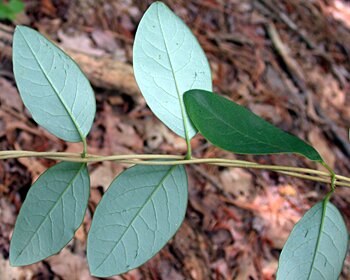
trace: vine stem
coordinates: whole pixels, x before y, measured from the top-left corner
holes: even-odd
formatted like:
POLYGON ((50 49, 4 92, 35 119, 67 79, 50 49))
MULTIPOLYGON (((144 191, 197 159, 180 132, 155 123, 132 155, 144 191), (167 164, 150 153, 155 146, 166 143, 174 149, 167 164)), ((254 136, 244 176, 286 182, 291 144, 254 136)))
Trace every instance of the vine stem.
POLYGON ((11 151, 0 151, 0 160, 15 158, 30 157, 44 158, 49 159, 62 161, 79 162, 92 163, 106 161, 115 161, 121 163, 145 165, 174 165, 197 164, 205 164, 229 167, 242 168, 260 169, 272 171, 299 178, 318 182, 331 183, 331 187, 334 192, 335 186, 339 186, 350 187, 350 178, 336 174, 323 162, 320 163, 326 168, 328 172, 306 168, 294 167, 289 166, 271 165, 260 164, 252 162, 240 160, 235 160, 216 158, 195 158, 187 159, 182 156, 178 155, 146 154, 140 154, 100 156, 100 155, 87 154, 83 158, 81 153, 51 152, 38 152, 30 151, 15 150, 11 151))
POLYGON ((330 196, 335 190, 335 186, 337 177, 332 168, 331 168, 323 161, 320 163, 330 172, 331 182, 331 189, 330 196))
POLYGON ((87 142, 85 137, 82 138, 83 146, 83 151, 81 155, 82 158, 85 158, 87 155, 87 142))
POLYGON ((186 132, 186 139, 187 149, 187 153, 185 158, 186 160, 190 160, 192 157, 192 152, 190 140, 186 132))

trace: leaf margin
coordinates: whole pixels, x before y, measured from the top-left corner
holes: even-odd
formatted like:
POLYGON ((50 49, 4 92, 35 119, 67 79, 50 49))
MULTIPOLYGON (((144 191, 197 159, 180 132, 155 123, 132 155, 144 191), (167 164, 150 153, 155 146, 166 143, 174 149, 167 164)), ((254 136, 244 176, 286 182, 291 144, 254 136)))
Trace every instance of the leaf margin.
POLYGON ((231 100, 220 95, 215 93, 204 90, 198 89, 192 89, 184 93, 184 101, 188 114, 190 117, 192 122, 196 127, 201 134, 210 142, 214 145, 224 150, 232 152, 236 154, 240 154, 245 155, 245 154, 258 155, 283 154, 297 154, 305 157, 313 161, 321 163, 325 163, 322 158, 319 154, 316 149, 303 140, 294 135, 279 128, 260 117, 243 106, 236 103, 231 100), (194 99, 193 95, 199 96, 202 98, 210 98, 217 99, 221 102, 229 103, 238 108, 239 108, 254 118, 259 120, 260 123, 262 123, 270 128, 272 128, 279 133, 286 135, 292 139, 293 138, 298 141, 303 143, 304 146, 310 148, 310 155, 305 154, 300 152, 291 151, 283 152, 285 151, 274 152, 276 151, 262 152, 244 152, 240 151, 238 152, 226 147, 224 147, 215 139, 207 137, 205 132, 203 132, 203 126, 199 127, 197 122, 192 115, 194 110, 191 103, 194 99))
MULTIPOLYGON (((160 252, 160 251, 173 237, 177 232, 180 228, 185 218, 187 206, 188 206, 188 176, 184 165, 175 165, 171 166, 167 165, 136 165, 126 169, 115 177, 108 189, 105 193, 97 207, 94 214, 92 223, 91 225, 87 242, 87 258, 91 275, 97 277, 110 277, 122 274, 141 266, 147 262, 160 252), (113 183, 117 181, 123 174, 125 172, 131 169, 142 168, 151 168, 149 167, 160 168, 167 168, 168 170, 161 180, 157 185, 157 189, 153 190, 151 196, 160 188, 162 183, 172 175, 172 171, 178 168, 180 169, 179 171, 184 175, 186 191, 185 195, 186 197, 186 202, 184 208, 184 212, 176 229, 172 235, 166 241, 160 249, 155 251, 151 256, 147 258, 141 263, 135 266, 129 267, 125 270, 108 274, 104 273, 97 273, 97 269, 101 266, 115 249, 119 244, 115 244, 109 254, 97 268, 96 267, 92 268, 90 263, 91 258, 91 254, 92 248, 88 245, 91 244, 90 234, 92 231, 94 222, 96 223, 97 219, 96 218, 97 208, 101 205, 102 199, 107 199, 106 195, 108 191, 113 190, 112 187, 113 183)), ((132 224, 138 216, 135 215, 130 224, 132 224)), ((127 230, 126 229, 123 235, 125 235, 127 230)), ((142 206, 145 207, 146 203, 142 206)), ((148 198, 147 202, 150 200, 148 198)), ((141 211, 139 209, 138 213, 141 211)), ((118 242, 121 240, 119 238, 118 242)))
MULTIPOLYGON (((87 167, 87 163, 61 162, 56 164, 45 170, 31 186, 22 205, 18 215, 16 221, 13 231, 10 243, 9 257, 10 267, 18 267, 25 266, 37 263, 44 260, 49 257, 58 254, 64 247, 68 245, 70 241, 74 238, 76 232, 83 223, 86 211, 88 207, 88 200, 90 196, 90 178, 89 173, 87 167), (66 164, 77 164, 81 165, 76 173, 62 193, 59 198, 56 202, 51 208, 49 212, 52 212, 57 205, 58 201, 62 200, 63 197, 66 192, 69 191, 70 187, 73 187, 74 182, 78 175, 83 172, 87 175, 85 178, 87 182, 86 186, 79 186, 82 187, 86 187, 86 201, 84 209, 82 209, 84 214, 82 215, 80 224, 73 230, 72 236, 58 251, 49 253, 44 257, 33 259, 29 262, 18 262, 18 259, 26 249, 38 231, 45 221, 46 217, 44 219, 40 224, 38 228, 30 239, 30 242, 23 248, 19 254, 14 256, 13 238, 16 238, 16 228, 18 228, 18 223, 22 221, 19 219, 25 209, 24 206, 27 207, 28 202, 26 202, 28 195, 37 190, 32 187, 40 188, 38 187, 44 187, 38 184, 44 179, 42 179, 38 182, 39 178, 45 178, 41 176, 47 176, 49 172, 52 172, 52 168, 66 164)), ((25 211, 24 215, 28 214, 25 211)), ((36 197, 38 195, 33 195, 36 197)))
MULTIPOLYGON (((349 234, 343 217, 337 207, 329 201, 331 194, 334 192, 332 191, 321 201, 320 201, 311 207, 294 226, 292 230, 289 235, 287 240, 283 247, 282 251, 279 258, 278 267, 276 274, 276 280, 280 280, 285 279, 285 275, 279 276, 280 270, 282 266, 281 262, 281 258, 285 258, 284 255, 288 253, 285 248, 294 240, 290 238, 298 238, 300 234, 295 236, 292 234, 298 233, 299 228, 305 223, 304 217, 308 215, 313 211, 318 211, 317 207, 321 207, 322 212, 321 217, 320 227, 318 233, 315 250, 313 253, 312 261, 311 264, 307 279, 309 279, 312 274, 314 264, 317 257, 317 252, 319 248, 325 224, 324 225, 327 209, 329 206, 339 217, 343 227, 346 234, 347 243, 345 252, 342 263, 339 265, 340 269, 338 278, 340 274, 344 265, 344 262, 348 252, 349 242, 349 234), (283 277, 282 279, 279 277, 283 277)), ((333 279, 335 280, 339 278, 333 279)))
POLYGON ((36 30, 27 26, 23 25, 16 25, 13 37, 13 56, 12 56, 14 76, 21 99, 24 104, 26 109, 30 112, 34 121, 55 136, 68 142, 83 142, 86 146, 86 137, 90 131, 93 125, 94 120, 96 115, 96 101, 93 89, 89 80, 86 75, 76 61, 71 58, 64 50, 59 47, 53 42, 36 30), (18 82, 17 73, 17 65, 22 58, 17 58, 17 50, 16 45, 18 44, 17 41, 19 41, 18 36, 21 36, 23 40, 26 44, 38 64, 41 71, 50 85, 63 107, 68 116, 74 125, 79 138, 70 139, 62 136, 53 131, 50 125, 45 125, 40 121, 38 121, 38 117, 26 99, 22 94, 21 83, 18 82), (71 63, 76 66, 79 73, 86 81, 87 86, 88 85, 92 100, 92 112, 93 112, 90 125, 88 127, 85 132, 82 131, 69 108, 64 100, 60 96, 60 94, 52 83, 42 67, 37 55, 30 46, 28 41, 23 33, 23 31, 29 32, 33 35, 42 40, 46 43, 50 45, 55 52, 60 53, 66 57, 69 61, 71 63))
MULTIPOLYGON (((172 65, 172 59, 171 59, 162 27, 161 21, 159 17, 160 12, 159 9, 163 9, 167 12, 171 13, 174 18, 179 20, 183 26, 184 29, 192 35, 191 39, 199 46, 198 52, 201 52, 202 57, 209 74, 210 78, 210 86, 209 90, 212 90, 212 77, 210 65, 205 53, 198 40, 195 36, 191 30, 181 18, 177 15, 166 5, 160 1, 154 1, 149 7, 143 15, 139 23, 135 36, 134 44, 133 49, 133 59, 134 73, 135 79, 140 90, 147 103, 151 110, 163 124, 167 126, 168 128, 179 136, 183 138, 188 142, 196 135, 197 131, 195 127, 192 123, 187 113, 185 106, 183 102, 183 96, 184 92, 180 92, 177 80, 175 75, 175 71, 172 65), (157 19, 162 31, 162 40, 165 46, 168 59, 170 64, 172 76, 175 84, 177 97, 180 106, 182 122, 181 121, 184 131, 183 135, 173 127, 173 125, 167 120, 164 121, 160 113, 156 110, 149 104, 151 99, 148 94, 144 94, 140 85, 144 82, 140 82, 145 78, 138 78, 142 75, 137 73, 141 72, 135 61, 137 61, 138 57, 135 53, 141 51, 135 51, 136 48, 139 48, 138 44, 142 44, 142 39, 140 43, 138 43, 138 38, 141 37, 139 29, 143 22, 147 20, 148 13, 154 12, 151 9, 157 9, 157 19)), ((155 95, 157 99, 157 94, 155 94, 155 95)))

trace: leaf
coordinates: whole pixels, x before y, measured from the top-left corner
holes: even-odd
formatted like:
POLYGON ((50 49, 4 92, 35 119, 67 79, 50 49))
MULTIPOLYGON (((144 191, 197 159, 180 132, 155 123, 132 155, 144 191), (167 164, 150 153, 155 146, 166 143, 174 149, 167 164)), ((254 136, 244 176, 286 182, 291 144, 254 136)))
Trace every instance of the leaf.
POLYGON ((25 8, 24 3, 20 0, 11 0, 6 3, 5 3, 2 1, 0 1, 0 19, 16 20, 15 19, 17 14, 21 13, 24 9, 25 8))
POLYGON ((0 20, 6 19, 11 21, 15 20, 16 14, 11 10, 9 6, 3 3, 0 3, 0 20))
POLYGON ((197 40, 189 29, 182 20, 178 17, 164 4, 160 2, 154 2, 145 13, 141 20, 136 33, 133 51, 134 58, 133 60, 135 77, 139 87, 148 105, 155 115, 166 125, 177 134, 181 137, 190 139, 196 134, 196 130, 191 123, 185 110, 182 98, 184 91, 194 88, 212 90, 212 82, 209 64, 205 55, 197 40))
POLYGON ((59 252, 72 238, 75 232, 81 224, 83 220, 88 202, 90 187, 90 181, 87 169, 86 164, 78 163, 62 162, 50 168, 40 176, 30 189, 24 202, 16 222, 10 248, 10 262, 12 266, 20 266, 32 264, 59 252))
POLYGON ((21 13, 24 10, 25 6, 22 0, 11 0, 7 2, 9 3, 8 4, 12 11, 13 12, 17 14, 17 13, 21 13))
POLYGON ((341 272, 348 247, 348 235, 345 223, 339 211, 334 205, 327 201, 322 201, 313 206, 294 227, 282 251, 279 261, 279 267, 277 273, 277 279, 281 279, 285 280, 292 279, 317 279, 337 280, 341 272))
POLYGON ((196 89, 185 92, 184 99, 185 105, 192 122, 203 136, 216 146, 235 153, 244 154, 264 154, 287 153, 293 153, 300 154, 312 160, 318 161, 322 161, 321 157, 313 147, 296 137, 283 131, 264 120, 245 108, 225 98, 211 92, 196 89))
POLYGON ((123 273, 141 265, 154 256, 178 230, 184 218, 186 210, 188 193, 187 188, 187 176, 183 166, 135 166, 121 173, 112 183, 99 204, 95 212, 88 238, 87 255, 91 274, 98 277, 106 277, 123 273))
POLYGON ((17 26, 14 34, 13 55, 14 73, 17 85, 24 103, 36 122, 58 137, 71 142, 78 142, 83 140, 91 129, 96 110, 96 105, 93 91, 89 82, 76 63, 61 50, 36 31, 27 27, 21 26, 17 26))

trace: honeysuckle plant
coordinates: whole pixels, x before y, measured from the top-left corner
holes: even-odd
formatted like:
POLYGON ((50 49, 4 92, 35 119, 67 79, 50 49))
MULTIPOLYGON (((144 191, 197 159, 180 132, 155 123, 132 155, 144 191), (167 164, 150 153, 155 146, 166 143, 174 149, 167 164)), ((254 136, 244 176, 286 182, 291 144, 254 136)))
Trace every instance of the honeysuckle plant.
POLYGON ((342 216, 338 209, 329 201, 337 186, 350 187, 350 178, 335 174, 314 148, 304 141, 274 126, 243 107, 213 92, 210 67, 204 52, 189 28, 163 3, 155 2, 146 11, 138 27, 133 48, 133 64, 136 81, 150 109, 167 127, 187 142, 187 155, 159 155, 155 154, 102 156, 89 154, 86 138, 92 126, 96 110, 96 103, 92 87, 78 65, 58 47, 36 31, 24 26, 16 26, 13 43, 13 69, 18 89, 25 105, 37 123, 59 138, 69 142, 82 142, 82 153, 14 151, 0 151, 0 159, 27 157, 38 157, 56 160, 60 162, 44 172, 30 188, 17 218, 10 246, 10 265, 21 266, 32 264, 59 252, 73 237, 83 220, 89 199, 90 181, 87 165, 92 162, 111 161, 133 164, 114 179, 98 205, 93 217, 87 243, 87 257, 91 274, 98 277, 106 277, 124 273, 143 264, 155 255, 172 237, 180 227, 185 216, 188 197, 188 183, 185 165, 202 163, 221 166, 271 170, 287 175, 330 184, 330 190, 323 200, 314 205, 294 227, 281 253, 276 279, 339 279, 348 246, 348 233, 342 216), (216 158, 192 158, 190 140, 199 132, 215 146, 234 153, 259 155, 283 153, 298 154, 324 166, 326 171, 288 166, 266 165, 245 161, 216 158))

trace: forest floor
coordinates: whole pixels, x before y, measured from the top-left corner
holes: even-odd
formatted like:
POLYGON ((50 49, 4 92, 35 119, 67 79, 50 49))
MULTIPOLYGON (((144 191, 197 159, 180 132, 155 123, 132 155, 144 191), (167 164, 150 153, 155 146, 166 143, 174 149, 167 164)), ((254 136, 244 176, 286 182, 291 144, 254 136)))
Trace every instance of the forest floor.
MULTIPOLYGON (((348 138, 350 123, 350 6, 345 1, 333 0, 171 0, 165 1, 187 24, 197 37, 207 56, 211 66, 215 91, 247 107, 261 117, 311 143, 338 174, 348 175, 350 170, 350 146, 348 138)), ((81 152, 81 145, 65 143, 36 125, 22 104, 16 88, 11 65, 11 43, 14 24, 31 25, 66 50, 81 66, 94 86, 97 102, 97 115, 88 140, 89 152, 99 154, 162 153, 186 154, 186 142, 167 129, 150 111, 138 90, 132 74, 132 47, 137 25, 151 1, 137 0, 107 1, 79 0, 32 0, 26 1, 26 10, 13 22, 0 22, 0 150, 22 150, 81 152)), ((109 279, 204 279, 274 279, 280 251, 293 226, 307 210, 327 193, 328 185, 289 177, 266 171, 226 168, 203 165, 187 166, 189 177, 189 202, 186 218, 179 231, 162 251, 140 268, 109 279)), ((75 237, 61 253, 37 264, 20 268, 10 268, 8 259, 10 239, 17 215, 30 186, 46 168, 53 165, 53 161, 31 158, 0 161, 0 279, 58 279, 81 280, 96 279, 90 276, 86 260, 86 239, 95 208, 113 178, 128 166, 109 163, 92 164, 89 168, 91 172, 91 194, 87 214, 75 237)), ((252 160, 260 163, 297 166, 323 169, 314 163, 295 155, 249 156, 237 156, 214 147, 198 135, 192 141, 194 156, 252 160)), ((331 200, 342 212, 350 230, 350 189, 339 188, 331 200)), ((347 256, 341 279, 350 279, 350 255, 347 256)))

